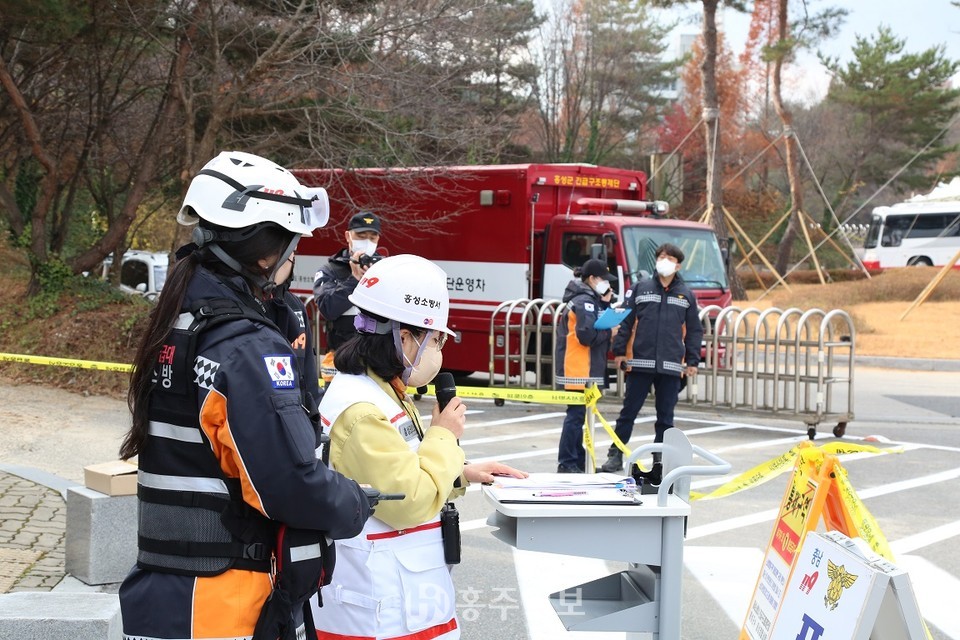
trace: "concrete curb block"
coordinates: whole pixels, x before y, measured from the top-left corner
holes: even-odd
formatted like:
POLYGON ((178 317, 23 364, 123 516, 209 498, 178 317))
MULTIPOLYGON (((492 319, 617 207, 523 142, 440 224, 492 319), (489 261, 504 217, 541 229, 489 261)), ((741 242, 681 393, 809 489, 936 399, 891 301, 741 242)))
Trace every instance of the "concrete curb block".
POLYGON ((121 640, 122 628, 119 600, 116 595, 100 593, 18 592, 0 596, 0 637, 22 640, 121 640))

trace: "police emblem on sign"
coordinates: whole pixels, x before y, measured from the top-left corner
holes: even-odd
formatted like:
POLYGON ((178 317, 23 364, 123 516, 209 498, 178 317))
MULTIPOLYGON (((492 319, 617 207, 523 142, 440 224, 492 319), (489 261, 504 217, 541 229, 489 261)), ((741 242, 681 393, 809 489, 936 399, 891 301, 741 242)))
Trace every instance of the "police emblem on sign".
POLYGON ((290 389, 295 387, 295 376, 291 356, 270 355, 264 357, 264 362, 274 388, 283 389, 290 389))

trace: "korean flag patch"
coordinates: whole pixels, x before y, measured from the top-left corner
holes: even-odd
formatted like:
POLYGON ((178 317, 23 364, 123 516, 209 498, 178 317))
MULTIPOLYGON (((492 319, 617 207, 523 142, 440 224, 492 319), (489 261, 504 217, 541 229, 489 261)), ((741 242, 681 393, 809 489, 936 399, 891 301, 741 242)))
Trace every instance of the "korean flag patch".
POLYGON ((595 308, 593 303, 587 302, 585 303, 584 304, 584 309, 589 312, 593 312, 595 308))
POLYGON ((295 375, 291 356, 270 355, 264 357, 264 362, 271 380, 273 387, 279 389, 291 389, 295 387, 295 375))

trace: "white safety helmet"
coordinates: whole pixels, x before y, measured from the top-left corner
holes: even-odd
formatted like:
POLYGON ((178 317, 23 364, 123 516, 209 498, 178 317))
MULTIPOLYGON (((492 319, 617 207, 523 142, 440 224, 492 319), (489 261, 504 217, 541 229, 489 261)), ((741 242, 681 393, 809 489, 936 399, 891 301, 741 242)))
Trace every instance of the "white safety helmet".
POLYGON ((449 297, 446 273, 439 267, 425 258, 407 253, 385 258, 370 266, 348 299, 360 309, 400 323, 429 330, 437 330, 450 335, 455 333, 447 327, 449 308, 449 297))
POLYGON ((264 223, 274 223, 291 232, 308 236, 316 229, 324 226, 329 218, 329 203, 326 191, 321 188, 306 188, 286 169, 269 160, 252 154, 235 151, 224 151, 208 162, 191 182, 177 217, 179 224, 194 225, 201 219, 216 226, 234 229, 245 228, 264 223))

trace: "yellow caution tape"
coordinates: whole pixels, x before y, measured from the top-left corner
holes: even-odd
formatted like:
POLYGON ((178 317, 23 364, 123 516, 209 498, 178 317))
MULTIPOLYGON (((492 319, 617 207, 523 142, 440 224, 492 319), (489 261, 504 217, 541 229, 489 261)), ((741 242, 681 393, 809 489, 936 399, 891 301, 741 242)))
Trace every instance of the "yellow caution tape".
POLYGON ((899 448, 882 449, 869 445, 864 445, 841 442, 828 443, 821 446, 815 445, 809 441, 803 441, 780 456, 762 463, 744 472, 707 494, 691 491, 690 496, 691 500, 704 500, 725 497, 761 485, 780 475, 791 468, 797 456, 801 455, 805 460, 820 464, 824 453, 836 455, 855 453, 887 454, 903 452, 899 448))
MULTIPOLYGON (((836 464, 833 481, 838 490, 839 494, 853 521, 853 525, 856 529, 855 533, 867 543, 872 550, 890 561, 895 562, 892 551, 876 520, 868 510, 849 481, 846 470, 836 464)), ((849 537, 855 537, 849 534, 849 537)))
POLYGON ((26 355, 4 353, 0 353, 0 361, 15 362, 46 365, 106 371, 130 372, 133 365, 127 364, 79 360, 75 359, 48 357, 44 356, 26 355))
POLYGON ((586 419, 586 412, 585 415, 585 422, 583 428, 583 440, 582 440, 586 455, 590 457, 593 469, 598 470, 596 458, 596 454, 594 445, 592 429, 588 428, 589 423, 586 419))
MULTIPOLYGON (((457 396, 463 398, 480 398, 530 402, 546 404, 581 405, 585 404, 585 397, 583 392, 571 392, 556 390, 518 389, 457 386, 457 396)), ((435 385, 428 385, 426 395, 435 395, 435 385)), ((412 395, 417 394, 417 388, 408 387, 407 392, 412 395)))
MULTIPOLYGON (((548 404, 581 405, 586 404, 584 394, 580 392, 571 392, 556 390, 488 388, 482 387, 462 387, 457 387, 457 395, 466 398, 487 398, 548 404)), ((0 353, 0 361, 14 362, 105 371, 129 372, 133 369, 131 364, 92 361, 64 358, 19 354, 0 353)), ((436 395, 432 384, 428 389, 428 395, 436 395)), ((407 388, 410 395, 417 392, 415 388, 407 388)), ((324 386, 322 379, 319 386, 324 386)))

